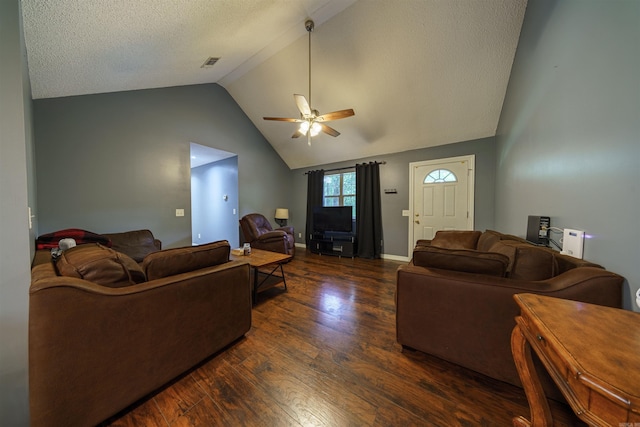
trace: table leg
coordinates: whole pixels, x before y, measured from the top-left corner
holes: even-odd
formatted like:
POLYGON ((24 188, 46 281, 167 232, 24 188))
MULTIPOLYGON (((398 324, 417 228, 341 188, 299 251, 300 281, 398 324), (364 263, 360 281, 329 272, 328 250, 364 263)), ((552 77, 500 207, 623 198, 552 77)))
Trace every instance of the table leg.
POLYGON ((252 294, 252 301, 254 305, 257 303, 258 285, 258 281, 259 271, 257 267, 254 267, 254 272, 253 270, 254 276, 252 294))
POLYGON ((531 422, 527 421, 524 417, 517 417, 512 420, 514 427, 549 427, 553 426, 553 421, 550 409, 540 381, 532 361, 531 352, 531 346, 518 324, 512 331, 511 340, 511 347, 516 367, 529 403, 531 415, 531 422))
POLYGON ((282 263, 279 263, 272 269, 270 273, 264 273, 267 277, 260 283, 258 278, 259 274, 259 270, 258 267, 254 267, 254 281, 252 295, 252 301, 254 305, 257 303, 258 291, 259 287, 271 277, 272 277, 278 268, 279 268, 281 272, 281 276, 283 283, 285 291, 287 291, 287 286, 282 263))
POLYGON ((287 290, 287 286, 285 277, 283 269, 283 264, 279 264, 280 269, 285 291, 287 290))

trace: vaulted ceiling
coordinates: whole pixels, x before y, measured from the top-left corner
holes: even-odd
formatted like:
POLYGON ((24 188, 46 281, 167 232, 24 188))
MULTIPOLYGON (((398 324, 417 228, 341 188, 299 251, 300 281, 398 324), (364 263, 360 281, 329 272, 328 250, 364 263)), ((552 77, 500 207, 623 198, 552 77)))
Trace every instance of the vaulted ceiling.
POLYGON ((234 99, 290 168, 300 168, 481 138, 495 135, 526 6, 526 0, 108 0, 22 0, 23 19, 33 99, 218 82, 234 99), (353 107, 355 116, 329 123, 342 134, 337 139, 325 134, 314 137, 309 147, 305 138, 292 139, 296 124, 262 120, 262 116, 299 117, 293 96, 294 92, 308 97, 308 35, 303 23, 310 18, 316 22, 311 37, 312 89, 311 104, 320 114, 353 107), (213 67, 201 67, 208 57, 220 57, 213 67))

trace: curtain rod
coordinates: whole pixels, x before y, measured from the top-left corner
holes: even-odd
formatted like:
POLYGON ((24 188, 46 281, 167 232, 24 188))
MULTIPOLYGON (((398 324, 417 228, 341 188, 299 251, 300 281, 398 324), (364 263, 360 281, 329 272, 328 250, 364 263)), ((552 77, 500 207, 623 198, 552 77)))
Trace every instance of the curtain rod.
MULTIPOLYGON (((324 170, 324 172, 330 172, 356 168, 355 167, 359 165, 357 163, 356 165, 330 169, 324 170)), ((382 165, 386 164, 386 160, 381 162, 376 161, 374 162, 368 162, 377 164, 382 165)), ((308 174, 313 171, 308 171, 304 173, 304 175, 308 175, 308 174)), ((365 162, 366 163, 361 163, 364 165, 369 164, 365 162)))

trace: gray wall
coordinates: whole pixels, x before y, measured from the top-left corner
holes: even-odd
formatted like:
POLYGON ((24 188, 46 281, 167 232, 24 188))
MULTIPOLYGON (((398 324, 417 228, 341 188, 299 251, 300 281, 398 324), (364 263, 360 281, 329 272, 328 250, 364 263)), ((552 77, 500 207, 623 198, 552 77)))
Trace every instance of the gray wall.
POLYGON ((289 224, 296 228, 296 243, 304 243, 306 212, 307 178, 304 174, 307 170, 340 168, 370 161, 387 162, 380 169, 384 247, 384 255, 404 258, 408 257, 408 248, 409 218, 402 216, 402 210, 409 209, 409 163, 414 162, 474 154, 476 163, 475 192, 475 228, 481 230, 493 228, 494 222, 495 156, 495 142, 492 137, 478 140, 464 142, 429 148, 379 156, 291 171, 291 181, 293 185, 293 198, 291 207, 289 224), (395 188, 398 194, 384 194, 384 189, 395 188))
POLYGON ((238 208, 238 158, 235 156, 230 158, 200 166, 191 169, 192 223, 193 244, 203 244, 220 240, 228 240, 233 249, 239 247, 238 208))
POLYGON ((638 222, 640 211, 640 24, 640 2, 633 0, 602 1, 598 0, 529 1, 496 140, 498 153, 496 223, 500 230, 525 236, 527 215, 550 215, 552 226, 585 230, 590 237, 585 242, 584 257, 626 277, 625 308, 633 307, 631 296, 640 285, 640 226, 638 222))
POLYGON ((73 226, 97 232, 115 232, 148 227, 168 247, 191 245, 190 158, 190 141, 238 154, 239 216, 252 212, 268 212, 289 203, 289 193, 280 189, 289 176, 289 169, 224 89, 216 84, 199 85, 39 100, 34 100, 34 113, 40 223, 40 234, 73 226), (185 217, 175 217, 176 208, 185 209, 185 217))
POLYGON ((34 207, 34 191, 32 155, 33 151, 30 90, 21 21, 20 4, 18 0, 0 1, 0 201, 0 239, 3 243, 0 248, 0 423, 9 426, 29 426, 28 399, 28 345, 27 336, 28 314, 28 292, 30 280, 30 262, 33 250, 32 239, 33 231, 29 230, 27 213, 29 205, 34 207))

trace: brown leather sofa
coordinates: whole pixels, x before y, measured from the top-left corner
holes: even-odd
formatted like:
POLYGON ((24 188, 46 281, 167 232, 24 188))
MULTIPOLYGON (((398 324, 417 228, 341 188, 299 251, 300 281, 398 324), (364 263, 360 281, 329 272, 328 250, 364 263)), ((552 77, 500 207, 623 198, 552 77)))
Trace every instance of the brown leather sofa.
MULTIPOLYGON (((409 264, 399 267, 397 274, 396 307, 397 341, 404 346, 430 354, 502 381, 521 386, 520 380, 513 361, 510 345, 510 337, 519 311, 512 295, 520 293, 532 293, 621 308, 623 278, 592 263, 560 254, 548 248, 538 247, 520 238, 488 230, 484 232, 438 232, 432 241, 419 241, 413 253, 413 259, 409 264)), ((549 389, 550 383, 544 387, 555 398, 560 394, 549 389)), ((579 330, 580 325, 576 325, 576 333, 589 333, 579 330)))
POLYGON ((248 242, 253 247, 264 250, 288 254, 293 256, 295 252, 294 228, 291 226, 286 226, 273 229, 270 223, 262 214, 256 213, 246 215, 240 219, 240 223, 245 242, 248 242))
POLYGON ((31 426, 83 426, 96 425, 154 391, 243 336, 251 327, 251 293, 248 262, 229 261, 230 243, 221 241, 206 245, 156 251, 146 256, 141 263, 136 263, 131 257, 96 243, 83 244, 67 250, 54 262, 47 250, 37 251, 32 268, 32 280, 29 292, 29 368, 31 426))

